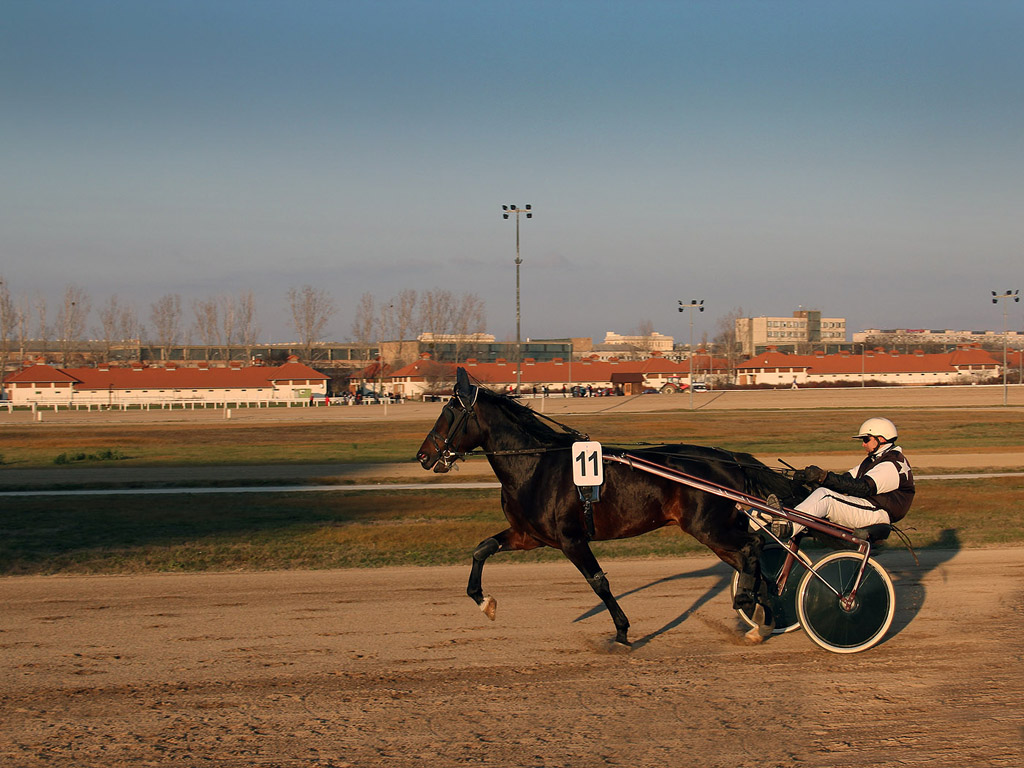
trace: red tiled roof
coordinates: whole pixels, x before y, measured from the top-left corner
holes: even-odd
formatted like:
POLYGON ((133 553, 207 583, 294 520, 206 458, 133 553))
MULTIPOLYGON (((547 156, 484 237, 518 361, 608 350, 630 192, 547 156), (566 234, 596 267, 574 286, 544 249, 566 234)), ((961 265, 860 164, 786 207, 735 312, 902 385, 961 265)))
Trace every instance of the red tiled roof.
POLYGON ((804 370, 813 375, 825 375, 859 373, 907 373, 953 371, 966 366, 992 366, 998 364, 991 354, 982 349, 968 348, 950 352, 925 354, 870 351, 866 354, 800 355, 771 351, 760 354, 737 366, 737 371, 753 371, 778 368, 790 368, 804 370))
POLYGON ((34 365, 18 371, 4 378, 4 383, 73 383, 77 381, 75 377, 62 370, 46 365, 34 365))
POLYGON ((326 381, 329 377, 301 363, 290 362, 278 367, 250 366, 237 368, 180 366, 164 367, 113 367, 59 369, 45 365, 36 365, 13 374, 5 379, 6 383, 26 382, 30 383, 73 382, 76 390, 195 389, 232 389, 272 387, 274 381, 326 381))
MULTIPOLYGON (((593 381, 611 381, 612 374, 638 374, 643 376, 674 377, 688 377, 690 372, 690 361, 676 362, 662 358, 653 357, 645 360, 613 362, 609 361, 591 360, 567 362, 523 362, 519 374, 520 381, 525 385, 560 384, 593 381)), ((513 362, 488 363, 464 362, 458 364, 479 381, 486 384, 504 384, 517 380, 517 365, 513 362)), ((449 363, 440 363, 430 359, 421 359, 392 373, 392 378, 454 378, 456 365, 449 363)), ((694 355, 694 372, 707 372, 709 361, 715 366, 714 370, 724 371, 727 366, 725 359, 694 355)))

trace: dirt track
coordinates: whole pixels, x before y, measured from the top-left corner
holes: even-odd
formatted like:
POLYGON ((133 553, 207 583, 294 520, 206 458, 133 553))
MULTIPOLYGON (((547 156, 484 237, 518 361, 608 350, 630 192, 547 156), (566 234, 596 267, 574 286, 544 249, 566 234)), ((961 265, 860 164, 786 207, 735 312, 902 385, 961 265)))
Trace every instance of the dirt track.
POLYGON ((2 671, 0 702, 0 764, 7 766, 441 766, 878 766, 911 765, 1018 766, 1024 764, 1024 679, 1021 635, 1024 549, 927 552, 920 568, 899 551, 881 555, 896 584, 899 612, 886 642, 862 654, 841 657, 820 649, 799 632, 773 638, 762 648, 739 643, 740 626, 728 603, 727 570, 711 557, 609 563, 611 583, 632 621, 633 652, 610 652, 611 622, 569 563, 529 565, 491 562, 484 583, 500 604, 497 622, 488 622, 463 593, 468 568, 441 568, 132 577, 12 578, 0 580, 2 671))

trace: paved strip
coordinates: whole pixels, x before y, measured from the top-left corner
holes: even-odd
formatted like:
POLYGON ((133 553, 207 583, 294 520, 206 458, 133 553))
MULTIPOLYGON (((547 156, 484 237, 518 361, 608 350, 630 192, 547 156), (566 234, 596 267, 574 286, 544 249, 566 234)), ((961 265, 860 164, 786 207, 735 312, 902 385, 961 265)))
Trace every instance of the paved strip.
POLYGON ((500 488, 500 483, 495 482, 479 483, 431 483, 339 485, 286 485, 264 486, 209 487, 145 488, 119 489, 53 490, 42 489, 23 491, 8 491, 0 492, 0 497, 74 496, 131 495, 175 495, 198 494, 252 493, 348 492, 353 491, 436 490, 467 490, 496 489, 500 488))

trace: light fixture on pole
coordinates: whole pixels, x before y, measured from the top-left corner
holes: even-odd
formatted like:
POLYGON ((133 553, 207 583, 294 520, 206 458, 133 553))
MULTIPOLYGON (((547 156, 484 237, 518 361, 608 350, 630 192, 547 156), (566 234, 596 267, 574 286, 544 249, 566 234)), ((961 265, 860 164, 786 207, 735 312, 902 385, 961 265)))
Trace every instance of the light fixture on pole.
POLYGON ((516 380, 516 394, 520 395, 522 354, 521 345, 520 282, 520 266, 522 262, 520 255, 520 235, 519 230, 520 214, 525 214, 527 219, 532 218, 532 205, 526 204, 522 209, 514 204, 502 205, 503 219, 509 219, 510 215, 514 214, 516 223, 516 257, 515 261, 516 269, 516 361, 517 365, 516 380))
POLYGON ((691 300, 688 304, 679 299, 678 304, 679 304, 678 311, 683 312, 687 310, 691 310, 689 317, 689 328, 690 332, 689 349, 689 384, 688 388, 690 403, 690 409, 693 410, 693 355, 694 351, 693 346, 693 314, 692 310, 696 310, 700 312, 704 312, 704 300, 691 300))
POLYGON ((1008 290, 1002 294, 992 291, 992 303, 995 304, 1002 300, 1004 301, 1003 308, 1004 321, 1002 374, 1003 382, 1003 406, 1007 405, 1008 400, 1007 389, 1007 343, 1008 329, 1007 308, 1006 301, 1012 298, 1014 302, 1020 302, 1019 290, 1008 290))

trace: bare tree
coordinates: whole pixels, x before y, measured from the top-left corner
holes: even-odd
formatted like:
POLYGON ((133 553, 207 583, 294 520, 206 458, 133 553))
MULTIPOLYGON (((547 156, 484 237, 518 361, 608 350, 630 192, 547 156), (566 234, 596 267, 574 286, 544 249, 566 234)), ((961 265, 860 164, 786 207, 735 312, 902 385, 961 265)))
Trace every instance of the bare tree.
POLYGON ((98 310, 101 326, 101 336, 103 343, 103 360, 110 360, 113 348, 115 344, 124 344, 137 340, 139 336, 139 326, 137 314, 133 306, 122 304, 116 294, 110 296, 104 304, 98 310))
POLYGON ((91 301, 83 289, 74 285, 68 285, 65 290, 62 307, 58 314, 57 324, 62 363, 63 366, 67 366, 73 352, 84 338, 87 321, 91 308, 91 301))
POLYGON ((219 317, 219 307, 220 303, 217 298, 199 300, 193 300, 192 305, 194 320, 193 327, 201 343, 205 348, 205 359, 209 361, 211 348, 220 344, 221 336, 219 317))
POLYGON ((636 334, 638 338, 636 346, 640 351, 650 353, 654 346, 653 333, 654 335, 654 324, 649 318, 641 321, 638 325, 636 334))
POLYGON ((416 335, 415 321, 418 297, 416 290, 407 289, 400 292, 392 301, 395 308, 395 315, 396 323, 395 327, 397 339, 401 342, 405 342, 416 335))
POLYGON ((351 331, 353 341, 362 346, 364 351, 364 359, 369 360, 369 352, 375 338, 379 333, 379 322, 375 312, 375 297, 369 293, 363 293, 356 308, 356 312, 351 331))
POLYGON ((25 353, 30 337, 30 331, 31 305, 29 299, 23 297, 21 308, 17 310, 16 317, 16 330, 19 348, 19 357, 21 362, 24 363, 25 357, 25 353))
POLYGON ((6 374, 7 366, 10 356, 12 338, 16 333, 19 322, 18 311, 11 298, 8 285, 0 274, 0 393, 2 393, 2 380, 6 374))
POLYGON ((171 347, 179 341, 181 320, 182 319, 181 298, 179 294, 166 294, 151 305, 151 321, 153 328, 154 338, 152 339, 161 350, 161 359, 167 360, 171 347))
POLYGON ((467 293, 457 296, 447 290, 439 289, 425 292, 422 296, 419 306, 419 323, 422 331, 429 334, 432 341, 434 356, 438 358, 437 345, 442 342, 452 344, 456 363, 466 354, 467 345, 473 345, 472 335, 483 331, 485 323, 484 303, 475 294, 467 293))
POLYGON ((332 297, 325 290, 306 285, 299 289, 291 288, 288 292, 288 299, 294 328, 305 351, 307 361, 311 361, 314 344, 322 339, 326 326, 336 312, 336 306, 332 297))
POLYGON ((138 359, 139 353, 139 348, 143 331, 135 306, 130 304, 122 305, 120 316, 118 322, 118 334, 122 344, 131 344, 132 348, 131 357, 138 359))
POLYGON ((235 334, 234 340, 244 347, 247 361, 252 357, 252 349, 256 344, 260 331, 256 319, 254 293, 250 290, 239 295, 234 305, 232 326, 235 334))
POLYGON ((437 289, 426 291, 422 296, 419 309, 419 324, 423 332, 430 335, 433 356, 437 359, 437 344, 451 332, 453 314, 454 313, 452 292, 445 290, 437 289))
POLYGON ((718 333, 715 337, 715 342, 718 346, 728 361, 728 374, 731 382, 735 382, 735 371, 742 353, 742 345, 737 330, 737 321, 745 317, 742 307, 736 307, 717 320, 718 333))
POLYGON ((464 293, 453 302, 452 327, 453 340, 455 345, 455 363, 459 363, 468 346, 472 344, 471 339, 472 335, 483 331, 486 323, 483 301, 474 294, 464 293))
POLYGON ((33 303, 34 314, 36 319, 36 327, 35 336, 38 340, 43 355, 44 361, 49 350, 49 343, 51 339, 52 328, 48 321, 48 308, 46 298, 40 294, 37 294, 33 303))
POLYGON ((417 299, 417 294, 415 290, 408 289, 402 291, 381 307, 379 323, 381 339, 396 342, 395 359, 391 362, 397 366, 408 363, 410 355, 407 348, 410 336, 414 334, 417 299))

